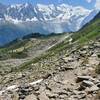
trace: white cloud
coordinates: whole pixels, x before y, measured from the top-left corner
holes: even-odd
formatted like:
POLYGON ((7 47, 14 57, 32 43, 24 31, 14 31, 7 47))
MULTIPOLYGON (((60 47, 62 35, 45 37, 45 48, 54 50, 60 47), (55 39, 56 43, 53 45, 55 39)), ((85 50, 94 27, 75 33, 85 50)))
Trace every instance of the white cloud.
POLYGON ((93 1, 91 0, 85 0, 89 3, 91 3, 93 1))
POLYGON ((96 0, 95 8, 100 10, 100 0, 96 0))

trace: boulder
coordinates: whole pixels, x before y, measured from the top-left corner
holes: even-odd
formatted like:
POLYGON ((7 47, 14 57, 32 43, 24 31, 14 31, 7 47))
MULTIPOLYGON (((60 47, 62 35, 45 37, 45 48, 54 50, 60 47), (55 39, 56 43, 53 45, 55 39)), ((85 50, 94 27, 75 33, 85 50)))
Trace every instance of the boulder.
POLYGON ((94 85, 94 83, 88 80, 84 80, 82 83, 83 86, 90 87, 94 85))
POLYGON ((85 80, 92 80, 94 79, 90 76, 78 76, 76 80, 77 83, 82 81, 85 80))
POLYGON ((67 66, 63 65, 65 66, 61 66, 59 71, 66 71, 76 69, 72 66, 67 66))
POLYGON ((86 87, 86 91, 87 93, 91 93, 99 90, 99 88, 95 85, 91 86, 93 87, 87 88, 86 87))
POLYGON ((45 91, 47 96, 50 98, 55 98, 59 95, 54 93, 51 91, 47 90, 45 91))
POLYGON ((71 57, 65 57, 64 59, 63 57, 64 63, 72 62, 73 60, 73 58, 71 57))

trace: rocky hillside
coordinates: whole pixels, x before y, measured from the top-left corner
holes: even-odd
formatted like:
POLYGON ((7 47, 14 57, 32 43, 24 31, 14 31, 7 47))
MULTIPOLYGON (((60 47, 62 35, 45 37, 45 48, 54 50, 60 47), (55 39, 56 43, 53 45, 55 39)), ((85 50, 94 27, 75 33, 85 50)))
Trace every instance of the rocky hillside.
POLYGON ((0 99, 3 100, 54 100, 99 100, 100 98, 100 47, 100 33, 99 35, 100 29, 99 25, 100 23, 100 12, 93 20, 76 33, 72 34, 70 37, 64 38, 58 42, 46 51, 40 55, 26 62, 16 67, 12 68, 13 69, 9 72, 0 75, 0 99))

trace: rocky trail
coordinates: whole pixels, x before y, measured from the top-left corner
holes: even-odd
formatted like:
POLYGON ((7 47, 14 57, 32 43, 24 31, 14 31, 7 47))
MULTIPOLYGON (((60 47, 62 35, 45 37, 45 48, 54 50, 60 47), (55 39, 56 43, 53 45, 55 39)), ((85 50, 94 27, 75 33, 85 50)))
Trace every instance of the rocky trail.
MULTIPOLYGON (((100 40, 96 40, 95 42, 91 41, 88 45, 84 45, 82 48, 77 50, 73 52, 68 56, 65 55, 57 61, 55 66, 57 66, 55 70, 52 72, 47 73, 47 74, 40 79, 35 80, 37 81, 26 82, 24 81, 20 84, 16 84, 16 83, 11 85, 11 84, 4 87, 1 87, 0 92, 0 100, 100 100, 100 75, 95 72, 97 66, 100 66, 100 56, 99 58, 100 50, 100 40)), ((21 78, 22 80, 24 79, 22 78, 21 78)))

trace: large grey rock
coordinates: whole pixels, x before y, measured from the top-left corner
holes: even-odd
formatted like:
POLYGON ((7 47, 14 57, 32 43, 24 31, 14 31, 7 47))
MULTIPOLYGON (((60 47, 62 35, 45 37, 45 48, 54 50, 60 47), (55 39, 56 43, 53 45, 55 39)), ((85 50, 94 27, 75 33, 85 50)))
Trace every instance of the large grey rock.
POLYGON ((77 83, 82 81, 85 80, 92 80, 94 79, 90 76, 78 76, 76 81, 77 83))
POLYGON ((83 86, 90 87, 94 85, 94 83, 88 80, 89 81, 85 80, 82 82, 82 84, 83 86))
POLYGON ((27 85, 22 85, 21 87, 20 85, 18 92, 20 100, 21 99, 25 99, 25 97, 29 95, 32 90, 32 88, 27 85))

